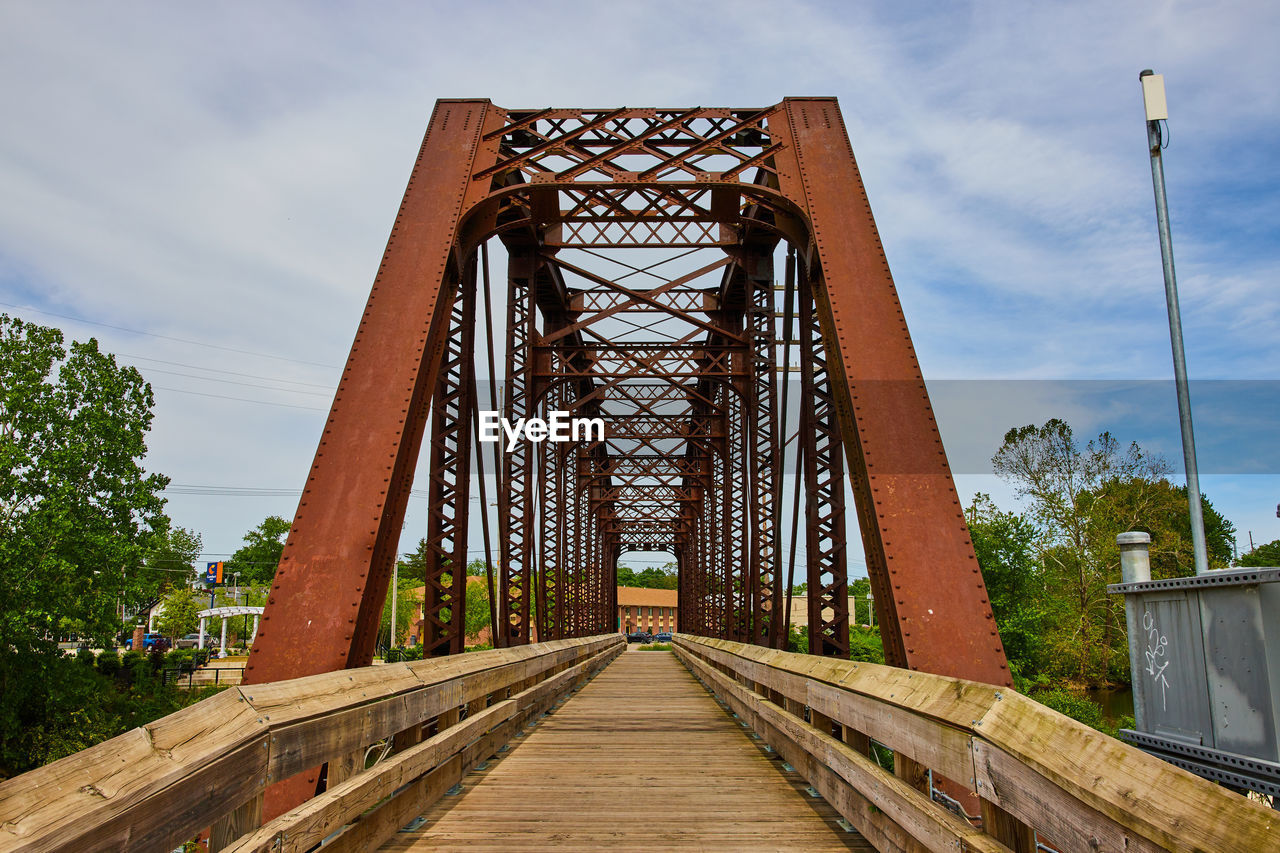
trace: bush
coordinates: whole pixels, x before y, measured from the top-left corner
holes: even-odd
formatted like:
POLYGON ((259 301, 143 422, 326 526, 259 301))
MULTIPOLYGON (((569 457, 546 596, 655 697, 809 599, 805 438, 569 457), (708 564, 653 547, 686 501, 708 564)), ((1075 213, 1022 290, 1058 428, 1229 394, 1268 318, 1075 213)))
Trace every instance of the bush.
POLYGON ((1103 722, 1102 712, 1099 706, 1085 697, 1061 688, 1050 689, 1033 693, 1030 698, 1077 721, 1103 732, 1111 733, 1103 722))
POLYGON ((0 711, 0 778, 22 772, 80 750, 123 731, 113 702, 115 694, 108 681, 91 668, 59 655, 24 654, 10 651, 0 655, 0 680, 5 686, 0 711))
POLYGON ((81 647, 76 652, 75 658, 78 663, 91 667, 94 665, 95 659, 94 653, 89 648, 81 647))
POLYGON ((384 656, 384 661, 388 663, 422 660, 422 645, 416 645, 411 647, 395 648, 388 649, 384 656))
POLYGON ((882 638, 879 633, 878 629, 859 626, 852 626, 850 630, 850 659, 854 661, 882 664, 885 662, 882 638))
POLYGON ((637 647, 637 651, 671 651, 672 647, 669 643, 653 643, 651 644, 643 644, 637 647))
POLYGON ((96 665, 100 674, 109 677, 117 677, 121 668, 121 660, 117 651, 108 649, 99 654, 97 658, 96 665))

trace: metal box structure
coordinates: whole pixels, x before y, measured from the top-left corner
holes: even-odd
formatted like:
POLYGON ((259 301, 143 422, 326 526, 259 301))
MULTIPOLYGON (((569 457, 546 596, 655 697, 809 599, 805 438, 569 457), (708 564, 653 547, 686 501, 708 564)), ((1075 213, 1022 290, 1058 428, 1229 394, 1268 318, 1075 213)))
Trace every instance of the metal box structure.
POLYGON ((1280 793, 1280 567, 1221 570, 1193 577, 1123 583, 1110 586, 1108 592, 1125 594, 1135 707, 1135 729, 1120 732, 1124 738, 1160 758, 1209 779, 1270 794, 1280 793))

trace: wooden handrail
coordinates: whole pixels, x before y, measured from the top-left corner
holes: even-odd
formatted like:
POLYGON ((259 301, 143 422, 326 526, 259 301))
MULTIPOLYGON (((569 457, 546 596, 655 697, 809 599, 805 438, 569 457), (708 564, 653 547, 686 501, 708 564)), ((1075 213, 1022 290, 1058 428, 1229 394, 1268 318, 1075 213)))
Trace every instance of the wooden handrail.
POLYGON ((734 642, 678 634, 674 650, 687 667, 805 777, 879 850, 1011 850, 1034 853, 1038 841, 1063 852, 1193 850, 1211 852, 1280 849, 1280 822, 1275 811, 1153 757, 1005 688, 879 665, 783 652, 734 642), (934 802, 927 773, 929 769, 978 793, 982 821, 966 820, 934 802), (894 773, 883 769, 870 756, 871 740, 894 751, 894 773))
MULTIPOLYGON (((375 813, 357 820, 342 833, 367 840, 385 829, 388 835, 404 823, 383 826, 399 810, 424 807, 421 798, 491 754, 526 722, 602 667, 626 646, 618 635, 607 635, 333 672, 286 681, 233 687, 176 713, 45 766, 0 783, 0 851, 167 851, 212 825, 211 848, 222 849, 243 836, 259 837, 262 792, 272 783, 327 762, 330 792, 358 779, 369 791, 370 780, 398 772, 396 788, 408 783, 413 796, 393 798, 375 813), (363 770, 365 748, 391 737, 398 754, 415 750, 416 763, 399 760, 363 770)), ((326 813, 324 838, 361 814, 340 809, 326 813)), ((270 824, 278 828, 308 819, 296 809, 270 824)))

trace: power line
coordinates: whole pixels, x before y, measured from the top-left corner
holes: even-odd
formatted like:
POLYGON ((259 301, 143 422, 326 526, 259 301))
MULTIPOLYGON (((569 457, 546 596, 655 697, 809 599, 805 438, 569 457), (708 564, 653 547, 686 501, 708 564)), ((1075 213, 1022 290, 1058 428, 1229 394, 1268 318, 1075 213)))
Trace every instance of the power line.
POLYGON ((245 382, 234 380, 221 379, 174 371, 165 370, 161 368, 147 367, 147 371, 157 373, 200 380, 260 389, 328 398, 331 394, 312 391, 298 390, 245 382))
POLYGON ((333 385, 326 383, 314 383, 297 380, 285 379, 278 376, 264 376, 201 366, 144 356, 122 353, 117 353, 121 358, 125 358, 199 370, 227 375, 307 386, 332 391, 333 385))
POLYGON ((65 320, 124 332, 167 340, 224 351, 283 361, 335 369, 337 366, 276 355, 252 351, 194 340, 128 328, 48 311, 41 309, 4 302, 0 302, 2 306, 26 312, 32 312, 65 320))
POLYGON ((265 405, 290 408, 323 413, 328 410, 318 408, 260 400, 192 391, 161 386, 152 386, 156 389, 205 397, 253 403, 265 405))
MULTIPOLYGON (((298 497, 303 493, 301 489, 287 489, 176 483, 170 483, 164 491, 175 494, 235 497, 298 497)), ((427 489, 410 489, 410 495, 420 497, 428 497, 427 489)))

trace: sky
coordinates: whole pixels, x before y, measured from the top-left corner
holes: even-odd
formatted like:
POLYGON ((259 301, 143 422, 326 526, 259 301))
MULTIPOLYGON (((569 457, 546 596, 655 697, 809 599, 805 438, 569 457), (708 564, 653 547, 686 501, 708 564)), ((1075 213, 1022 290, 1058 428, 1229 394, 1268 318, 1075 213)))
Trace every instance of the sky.
MULTIPOLYGON (((168 510, 176 523, 202 534, 205 560, 226 557, 267 513, 290 518, 435 98, 484 97, 501 106, 766 106, 790 95, 838 96, 963 498, 981 489, 1013 509, 1014 493, 985 468, 1007 428, 1058 416, 1086 440, 1103 429, 1163 453, 1181 470, 1169 340, 1138 72, 1147 67, 1165 75, 1170 113, 1165 166, 1204 490, 1247 542, 1280 539, 1280 461, 1274 448, 1280 347, 1280 197, 1279 6, 1263 2, 1035 3, 656 2, 82 3, 10 0, 0 13, 0 310, 89 338, 140 369, 156 390, 156 411, 146 466, 171 477, 168 510)), ((418 493, 406 518, 403 551, 425 532, 425 500, 418 493)))

